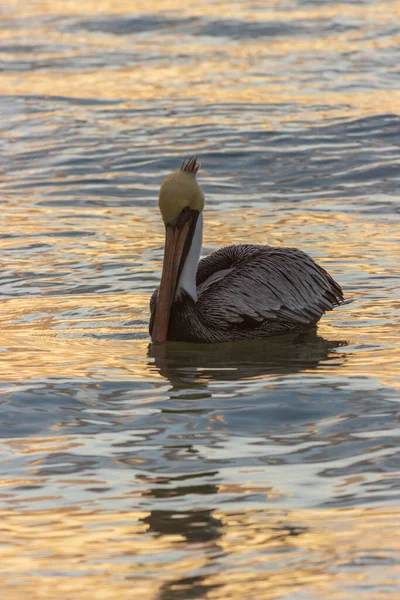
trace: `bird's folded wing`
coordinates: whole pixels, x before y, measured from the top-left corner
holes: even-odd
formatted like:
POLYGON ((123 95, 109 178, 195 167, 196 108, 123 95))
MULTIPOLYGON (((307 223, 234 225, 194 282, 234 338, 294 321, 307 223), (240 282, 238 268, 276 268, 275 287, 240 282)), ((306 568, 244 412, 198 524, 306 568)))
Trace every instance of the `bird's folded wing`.
POLYGON ((296 324, 310 324, 317 321, 325 311, 330 310, 344 301, 341 288, 326 271, 317 265, 307 254, 292 248, 274 248, 266 246, 234 246, 222 249, 199 262, 198 281, 198 303, 199 313, 209 326, 227 330, 234 325, 245 327, 258 327, 266 320, 276 320, 296 324), (211 262, 213 262, 213 273, 211 273, 211 262))

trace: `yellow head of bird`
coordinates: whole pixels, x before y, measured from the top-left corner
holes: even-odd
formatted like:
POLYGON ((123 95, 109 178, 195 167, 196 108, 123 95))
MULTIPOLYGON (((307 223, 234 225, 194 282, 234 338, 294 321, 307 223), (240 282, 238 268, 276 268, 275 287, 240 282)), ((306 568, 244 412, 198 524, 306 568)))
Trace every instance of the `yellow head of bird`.
POLYGON ((181 169, 172 173, 166 177, 161 186, 159 196, 159 206, 162 217, 165 224, 174 226, 180 214, 185 207, 201 212, 204 207, 204 195, 196 179, 196 174, 200 166, 196 157, 194 157, 183 163, 181 169))

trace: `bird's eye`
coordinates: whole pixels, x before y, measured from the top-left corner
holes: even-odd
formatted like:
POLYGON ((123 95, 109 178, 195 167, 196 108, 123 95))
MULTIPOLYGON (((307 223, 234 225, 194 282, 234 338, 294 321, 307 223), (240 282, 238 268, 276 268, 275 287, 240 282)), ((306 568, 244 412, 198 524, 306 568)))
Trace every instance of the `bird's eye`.
POLYGON ((179 216, 176 223, 177 227, 181 227, 191 218, 192 214, 194 211, 188 206, 187 206, 183 208, 183 209, 179 215, 179 216))

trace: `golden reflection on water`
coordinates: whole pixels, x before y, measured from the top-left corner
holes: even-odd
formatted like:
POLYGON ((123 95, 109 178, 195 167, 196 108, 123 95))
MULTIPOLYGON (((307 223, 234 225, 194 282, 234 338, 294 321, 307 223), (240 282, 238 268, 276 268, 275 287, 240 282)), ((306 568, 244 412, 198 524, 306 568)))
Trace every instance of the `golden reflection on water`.
MULTIPOLYGON (((0 249, 10 285, 0 303, 1 328, 0 377, 5 395, 45 382, 72 386, 81 405, 98 407, 100 386, 111 383, 110 399, 121 381, 140 399, 128 409, 139 413, 162 399, 166 405, 176 393, 244 395, 277 389, 285 378, 308 379, 308 391, 325 383, 328 390, 356 382, 372 402, 373 386, 400 390, 400 289, 398 283, 398 236, 393 215, 368 218, 363 210, 365 198, 330 198, 331 211, 325 200, 302 200, 300 210, 289 200, 276 205, 240 186, 240 173, 233 172, 221 182, 214 177, 212 164, 205 164, 199 179, 206 185, 221 184, 219 193, 207 195, 204 240, 204 252, 232 243, 250 242, 300 247, 311 254, 341 282, 356 302, 324 316, 309 354, 301 348, 287 356, 284 349, 251 347, 241 354, 230 349, 182 350, 186 361, 172 348, 163 355, 150 351, 147 332, 149 296, 160 275, 164 232, 155 202, 163 173, 146 173, 145 196, 126 185, 123 197, 131 193, 132 206, 98 202, 91 207, 57 204, 59 190, 73 194, 82 174, 58 167, 53 146, 46 157, 55 170, 43 173, 33 165, 4 177, 8 194, 2 209, 2 231, 13 235, 0 237, 0 249), (101 285, 96 291, 81 290, 82 282, 101 285), (42 181, 46 178, 51 194, 44 193, 42 181), (231 190, 236 202, 228 202, 231 190)), ((29 65, 23 70, 0 71, 1 94, 118 101, 118 109, 149 108, 159 101, 201 106, 203 113, 143 114, 141 122, 150 130, 193 125, 238 126, 238 113, 227 110, 215 115, 209 103, 269 106, 291 104, 277 116, 267 110, 246 117, 257 121, 257 132, 301 121, 319 125, 325 118, 342 120, 400 112, 400 91, 382 86, 363 88, 365 74, 351 58, 356 54, 363 65, 378 51, 382 65, 400 41, 391 25, 400 19, 399 3, 298 5, 285 11, 279 1, 201 3, 196 0, 138 0, 129 6, 125 0, 3 1, 2 9, 11 26, 0 28, 0 53, 13 44, 22 46, 6 56, 29 65), (176 18, 199 17, 212 21, 287 22, 323 24, 324 20, 362 21, 365 26, 325 35, 281 36, 235 38, 193 34, 181 25, 133 36, 86 29, 84 21, 125 18, 129 14, 176 18), (344 55, 351 65, 342 78, 339 64, 344 55), (104 58, 104 66, 91 66, 91 58, 104 58), (41 68, 29 69, 31 59, 42 61, 41 68), (119 52, 126 60, 106 59, 119 52)), ((60 503, 44 457, 74 450, 86 435, 66 433, 64 412, 45 431, 4 440, 6 451, 29 463, 2 481, 0 497, 10 509, 0 512, 2 534, 0 546, 0 587, 6 600, 19 600, 29 594, 33 600, 131 599, 168 600, 187 597, 206 597, 212 600, 273 600, 291 595, 337 600, 364 592, 368 600, 384 599, 386 587, 398 583, 400 543, 396 528, 400 513, 396 507, 270 511, 257 511, 243 503, 243 513, 224 510, 224 493, 240 498, 261 492, 272 501, 291 494, 287 482, 220 480, 212 496, 221 509, 196 511, 182 502, 182 520, 167 511, 108 511, 79 509, 71 493, 71 507, 35 510, 41 502, 60 503), (47 486, 50 491, 23 496, 22 506, 33 508, 31 513, 21 511, 17 491, 47 486)), ((94 115, 92 105, 57 103, 53 117, 62 121, 66 114, 85 124, 96 122, 96 144, 104 133, 110 138, 132 125, 128 117, 108 119, 107 108, 94 115)), ((40 135, 31 139, 19 128, 1 139, 23 153, 44 149, 40 135)), ((95 477, 87 477, 88 472, 54 476, 60 487, 107 486, 94 467, 95 477)), ((108 162, 96 164, 103 185, 112 184, 115 192, 131 166, 109 169, 108 162)), ((209 417, 207 432, 226 425, 223 409, 209 417)), ((363 482, 363 474, 333 478, 331 486, 363 482)), ((174 138, 165 142, 173 155, 180 154, 181 148, 174 138)), ((46 127, 46 107, 39 104, 41 127, 46 127)), ((16 115, 29 126, 38 114, 16 115)), ((140 465, 144 458, 126 457, 126 465, 140 465)), ((134 504, 141 492, 135 489, 129 497, 134 504)), ((382 466, 382 480, 393 475, 382 466)), ((101 491, 95 497, 101 507, 101 491)))
MULTIPOLYGON (((249 80, 232 74, 231 79, 219 61, 214 65, 209 63, 195 66, 200 75, 202 71, 215 80, 210 84, 200 81, 193 85, 193 66, 183 67, 165 67, 152 69, 147 66, 143 70, 137 67, 108 72, 106 82, 102 72, 97 72, 81 74, 69 73, 52 74, 51 78, 39 73, 26 74, 23 79, 13 74, 4 74, 0 76, 0 82, 4 90, 10 93, 21 95, 67 96, 73 98, 87 98, 96 99, 102 97, 108 100, 124 98, 129 98, 126 104, 131 107, 148 101, 165 100, 167 95, 170 102, 183 100, 209 103, 242 103, 246 105, 254 103, 296 103, 307 111, 302 116, 304 121, 315 122, 317 114, 324 116, 324 111, 314 109, 317 94, 321 94, 320 102, 324 104, 324 110, 330 118, 357 118, 361 112, 364 116, 374 115, 380 112, 395 114, 400 112, 400 92, 392 89, 389 94, 386 90, 339 92, 325 93, 321 92, 305 93, 293 88, 292 83, 263 83, 254 88, 248 86, 249 80)), ((276 127, 278 122, 290 121, 299 118, 289 114, 277 117, 266 114, 262 124, 264 128, 276 127)), ((219 120, 222 124, 230 121, 222 116, 219 120)))
MULTIPOLYGON (((303 108, 303 120, 313 122, 318 114, 323 118, 324 112, 314 105, 323 103, 329 118, 366 116, 378 113, 396 113, 400 111, 400 92, 396 90, 366 90, 360 80, 361 89, 337 90, 337 73, 332 71, 332 81, 314 75, 314 63, 317 55, 331 56, 398 48, 399 35, 370 36, 370 28, 394 22, 400 17, 400 9, 396 3, 384 2, 373 6, 340 4, 333 6, 325 5, 290 11, 290 19, 298 23, 324 19, 361 19, 369 23, 369 28, 324 37, 293 37, 286 39, 269 37, 267 50, 264 39, 230 39, 222 49, 223 59, 207 35, 198 37, 185 32, 184 26, 158 36, 150 31, 131 42, 129 35, 114 35, 105 31, 95 37, 92 31, 86 32, 83 27, 69 32, 68 27, 56 29, 43 23, 38 24, 37 36, 45 30, 48 44, 77 48, 77 58, 80 53, 79 46, 94 54, 133 50, 143 56, 130 65, 105 67, 108 76, 104 78, 104 68, 52 69, 50 78, 48 69, 20 74, 6 72, 0 73, 0 84, 5 93, 20 94, 56 95, 75 98, 110 99, 124 100, 130 107, 158 100, 184 100, 204 104, 227 102, 248 104, 261 103, 294 103, 303 108), (298 73, 298 67, 308 73, 308 63, 311 70, 305 82, 293 75, 298 73), (176 60, 177 46, 184 48, 186 60, 176 60), (159 55, 158 60, 145 60, 155 54, 159 55)), ((94 3, 88 0, 83 2, 50 2, 17 3, 19 19, 50 14, 64 18, 80 16, 82 21, 92 18, 127 16, 131 11, 134 15, 158 14, 178 18, 198 16, 220 20, 248 19, 251 23, 285 21, 289 13, 279 10, 279 2, 269 2, 267 10, 263 3, 249 8, 245 3, 203 3, 200 8, 197 2, 135 2, 134 10, 129 11, 125 2, 102 1, 94 3)), ((22 19, 15 28, 0 30, 3 41, 31 39, 32 28, 26 30, 22 19)), ((41 57, 47 60, 62 58, 64 54, 58 49, 41 57)), ((276 118, 265 113, 264 127, 276 126, 276 118)), ((279 122, 294 120, 293 110, 279 116, 279 122)), ((15 3, 9 2, 12 15, 15 3)), ((326 66, 321 66, 321 75, 326 71, 326 66)), ((226 119, 221 114, 218 119, 222 122, 226 119)))
MULTIPOLYGON (((319 333, 328 340, 345 340, 352 346, 364 344, 370 348, 354 354, 336 373, 343 376, 375 376, 382 384, 398 386, 400 372, 399 327, 394 327, 399 301, 385 298, 379 290, 373 302, 363 299, 371 293, 368 285, 372 276, 383 281, 389 274, 388 265, 393 264, 393 275, 397 268, 393 249, 397 243, 391 222, 365 220, 361 214, 339 212, 327 215, 313 210, 313 203, 306 203, 302 211, 281 208, 276 212, 273 205, 265 209, 219 211, 211 209, 205 215, 205 251, 234 243, 250 242, 299 247, 310 253, 346 287, 341 275, 354 266, 366 278, 362 284, 352 283, 355 303, 327 314, 320 323, 319 333), (375 350, 385 338, 386 350, 375 350), (331 237, 332 228, 335 232, 335 244, 331 237), (385 258, 381 267, 377 257, 385 258)), ((0 305, 0 316, 3 331, 7 331, 8 353, 0 353, 0 370, 4 381, 54 376, 92 377, 94 372, 104 369, 117 378, 138 376, 147 379, 159 376, 150 359, 132 361, 133 356, 146 356, 149 291, 139 293, 133 280, 121 293, 76 293, 48 296, 19 297, 4 299, 0 305), (108 338, 117 334, 139 336, 144 340, 117 341, 108 338)), ((84 264, 84 272, 100 282, 103 272, 97 268, 104 262, 118 263, 126 256, 137 264, 127 269, 127 275, 154 272, 154 288, 160 275, 164 234, 155 199, 153 208, 122 212, 96 207, 96 212, 109 218, 96 220, 96 238, 71 236, 51 239, 52 232, 77 231, 93 228, 90 210, 83 211, 80 221, 63 222, 64 208, 44 207, 33 209, 32 218, 20 219, 20 213, 5 214, 10 226, 28 243, 35 243, 36 218, 40 218, 42 228, 49 232, 49 249, 35 257, 34 269, 51 286, 62 281, 63 266, 58 267, 60 243, 71 265, 66 268, 71 278, 77 266, 84 264), (154 248, 153 259, 148 252, 154 248)), ((32 267, 32 257, 28 251, 20 254, 16 267, 23 272, 32 267)), ((0 248, 4 253, 20 246, 20 237, 0 240, 0 248)), ((111 271, 104 283, 116 284, 111 271)), ((318 368, 322 375, 326 370, 322 363, 318 368)), ((30 215, 29 205, 20 209, 30 215)))
MULTIPOLYGON (((181 534, 167 529, 158 515, 140 511, 104 513, 67 508, 58 510, 38 511, 34 515, 16 510, 1 510, 2 542, 0 549, 0 583, 6 600, 18 600, 28 593, 33 600, 52 600, 56 598, 82 600, 96 598, 104 600, 131 599, 133 593, 149 600, 173 598, 179 592, 184 597, 197 588, 213 600, 243 600, 244 588, 246 600, 272 600, 296 593, 332 600, 342 598, 344 588, 348 591, 370 586, 375 590, 394 585, 400 576, 399 565, 395 558, 400 553, 400 540, 394 525, 400 518, 398 509, 309 510, 232 513, 217 510, 203 517, 210 533, 208 541, 203 540, 201 521, 191 531, 191 544, 187 544, 188 531, 182 526, 181 534), (170 561, 173 555, 173 569, 170 561)), ((374 592, 367 598, 384 598, 382 594, 374 592)))
MULTIPOLYGON (((90 0, 70 0, 65 4, 59 1, 43 0, 33 0, 27 3, 16 0, 4 0, 3 4, 12 10, 18 5, 18 14, 22 17, 35 16, 39 14, 79 16, 86 15, 112 15, 170 13, 181 16, 186 14, 219 18, 224 17, 233 19, 270 20, 278 20, 287 18, 289 12, 280 10, 282 3, 278 0, 259 0, 251 3, 243 2, 231 2, 227 0, 219 0, 199 6, 198 0, 153 0, 149 2, 145 0, 135 0, 134 8, 128 11, 126 0, 98 0, 94 2, 90 0)), ((331 19, 340 16, 378 18, 378 20, 387 20, 400 13, 399 5, 390 1, 384 1, 376 5, 337 4, 331 5, 309 5, 303 8, 291 8, 289 14, 294 19, 327 18, 331 19)))

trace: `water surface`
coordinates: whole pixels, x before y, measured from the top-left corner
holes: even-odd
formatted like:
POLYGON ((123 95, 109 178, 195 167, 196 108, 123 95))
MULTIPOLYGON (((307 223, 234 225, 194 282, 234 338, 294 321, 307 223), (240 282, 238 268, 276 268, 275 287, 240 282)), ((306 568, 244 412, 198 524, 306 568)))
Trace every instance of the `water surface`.
POLYGON ((1 491, 0 583, 6 599, 66 600, 146 598, 152 600, 226 599, 267 600, 387 599, 400 596, 400 547, 396 524, 399 520, 400 276, 399 266, 400 178, 399 5, 395 2, 226 2, 81 0, 16 2, 5 0, 0 8, 1 296, 1 491), (272 340, 210 346, 174 344, 152 349, 147 334, 149 296, 160 279, 164 232, 156 206, 159 185, 166 174, 195 152, 202 159, 200 182, 206 194, 204 255, 225 244, 249 242, 301 247, 328 269, 356 301, 325 316, 316 333, 272 340))

